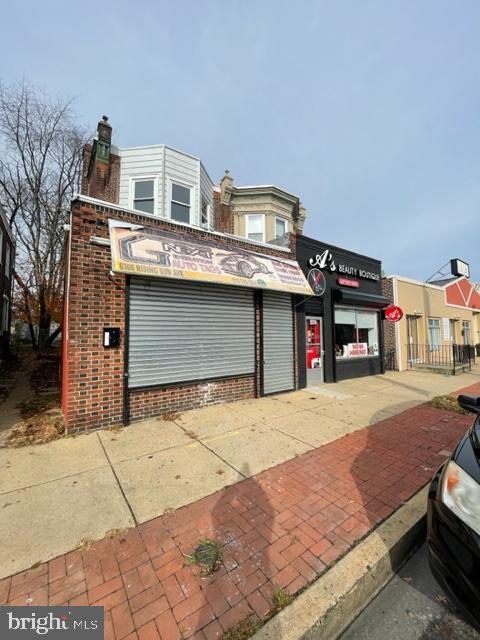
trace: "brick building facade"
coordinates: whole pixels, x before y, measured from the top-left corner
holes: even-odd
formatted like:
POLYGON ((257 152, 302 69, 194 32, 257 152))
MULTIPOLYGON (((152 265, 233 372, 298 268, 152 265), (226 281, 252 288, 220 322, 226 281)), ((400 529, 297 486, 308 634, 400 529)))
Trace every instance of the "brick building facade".
MULTIPOLYGON (((128 210, 84 196, 76 199, 72 204, 67 263, 67 270, 62 392, 65 424, 69 433, 122 424, 168 412, 175 412, 221 402, 255 397, 261 395, 261 290, 255 291, 255 374, 196 382, 184 382, 143 389, 128 389, 126 378, 128 331, 128 289, 131 276, 112 273, 108 220, 112 219, 131 224, 143 225, 147 222, 150 229, 178 232, 178 226, 170 221, 147 219, 140 213, 128 210), (119 348, 105 349, 102 342, 104 327, 116 327, 120 329, 120 344, 119 348)), ((211 240, 224 245, 284 259, 285 254, 272 248, 253 246, 243 241, 198 229, 182 229, 182 236, 198 240, 211 240)), ((296 369, 296 352, 292 366, 296 369)))

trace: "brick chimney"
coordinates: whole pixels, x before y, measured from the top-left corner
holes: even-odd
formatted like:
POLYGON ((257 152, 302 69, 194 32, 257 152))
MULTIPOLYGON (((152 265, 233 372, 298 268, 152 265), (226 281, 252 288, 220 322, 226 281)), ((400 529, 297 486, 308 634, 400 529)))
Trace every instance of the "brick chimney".
POLYGON ((112 152, 112 128, 106 115, 97 124, 97 136, 92 144, 86 144, 83 150, 82 194, 101 200, 118 204, 119 198, 120 156, 112 152))
POLYGON ((233 178, 229 175, 229 170, 225 170, 225 174, 220 182, 220 191, 214 191, 214 226, 215 230, 223 233, 234 234, 234 217, 233 208, 231 202, 231 198, 233 191, 233 178))

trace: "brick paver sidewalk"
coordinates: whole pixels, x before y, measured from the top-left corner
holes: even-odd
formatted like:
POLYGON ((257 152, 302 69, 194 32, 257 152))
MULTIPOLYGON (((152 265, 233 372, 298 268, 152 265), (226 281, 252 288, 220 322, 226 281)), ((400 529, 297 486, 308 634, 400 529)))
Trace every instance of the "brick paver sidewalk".
MULTIPOLYGON (((350 547, 425 485, 471 423, 472 417, 442 411, 423 405, 342 438, 164 516, 156 518, 112 539, 103 539, 87 550, 77 550, 0 582, 0 604, 26 605, 95 604, 105 607, 106 638, 128 638, 174 640, 178 638, 213 639, 218 637, 249 615, 265 620, 271 610, 273 589, 281 587, 294 594, 314 579, 350 547), (187 557, 202 538, 214 539, 223 545, 223 565, 209 577, 202 577, 198 566, 188 564, 187 557)), ((480 393, 480 384, 469 389, 480 393)))

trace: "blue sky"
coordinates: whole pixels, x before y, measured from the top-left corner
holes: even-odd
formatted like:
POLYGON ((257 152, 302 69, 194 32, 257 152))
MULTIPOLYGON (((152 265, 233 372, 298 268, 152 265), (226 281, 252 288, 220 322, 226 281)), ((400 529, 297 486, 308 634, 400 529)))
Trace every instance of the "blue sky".
POLYGON ((6 2, 2 9, 3 34, 0 42, 1 78, 7 83, 23 77, 54 95, 75 96, 78 119, 93 128, 101 114, 109 114, 118 146, 166 143, 199 156, 216 182, 228 167, 238 184, 273 183, 299 195, 309 212, 305 233, 318 239, 382 259, 385 271, 422 279, 428 277, 453 256, 470 262, 473 278, 480 281, 478 253, 480 216, 480 3, 476 0, 329 1, 224 0, 64 2, 6 2))

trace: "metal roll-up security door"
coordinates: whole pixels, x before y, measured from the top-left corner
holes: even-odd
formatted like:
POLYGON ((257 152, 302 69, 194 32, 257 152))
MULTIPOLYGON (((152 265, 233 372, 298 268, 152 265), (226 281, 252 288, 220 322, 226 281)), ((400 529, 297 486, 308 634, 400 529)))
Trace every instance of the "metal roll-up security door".
POLYGON ((148 279, 132 277, 130 287, 129 340, 129 388, 135 388, 255 373, 255 326, 253 292, 247 289, 206 284, 200 282, 188 283, 177 280, 148 279))
POLYGON ((293 316, 291 295, 274 292, 264 291, 263 298, 263 393, 266 394, 290 390, 294 388, 293 316))

